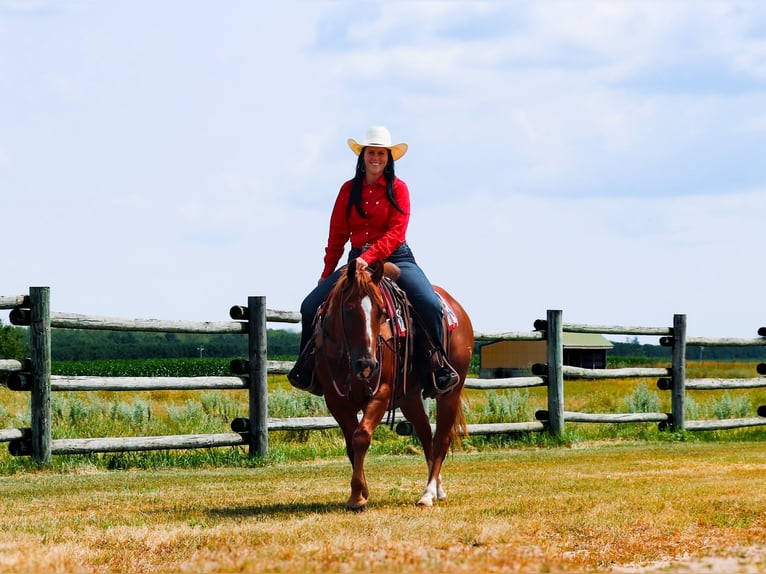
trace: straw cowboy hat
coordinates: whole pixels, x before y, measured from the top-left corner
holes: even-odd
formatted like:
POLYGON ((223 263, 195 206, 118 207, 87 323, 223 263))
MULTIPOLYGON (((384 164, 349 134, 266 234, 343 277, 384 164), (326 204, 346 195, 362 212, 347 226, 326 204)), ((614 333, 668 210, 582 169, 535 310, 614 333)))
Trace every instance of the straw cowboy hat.
POLYGON ((382 126, 373 126, 368 129, 365 135, 363 142, 359 143, 349 137, 348 144, 352 151, 358 156, 364 147, 382 147, 390 150, 394 161, 398 160, 407 152, 408 146, 406 143, 400 143, 393 146, 391 142, 391 136, 388 130, 382 126))

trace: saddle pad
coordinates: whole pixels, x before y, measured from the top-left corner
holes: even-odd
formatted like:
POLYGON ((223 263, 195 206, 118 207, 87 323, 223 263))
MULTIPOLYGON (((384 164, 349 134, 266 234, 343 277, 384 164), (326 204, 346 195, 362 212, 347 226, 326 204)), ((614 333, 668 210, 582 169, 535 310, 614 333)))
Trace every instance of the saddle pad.
POLYGON ((451 307, 442 296, 440 293, 436 292, 436 293, 440 300, 444 314, 447 320, 447 327, 449 331, 454 330, 458 325, 458 319, 454 311, 451 307))

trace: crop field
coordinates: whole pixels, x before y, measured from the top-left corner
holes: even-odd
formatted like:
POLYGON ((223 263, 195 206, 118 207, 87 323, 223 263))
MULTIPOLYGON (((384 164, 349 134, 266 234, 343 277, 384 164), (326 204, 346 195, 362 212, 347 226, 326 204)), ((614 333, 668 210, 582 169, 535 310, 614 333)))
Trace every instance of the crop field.
MULTIPOLYGON (((243 448, 54 457, 49 468, 37 468, 29 459, 12 457, 0 446, 0 572, 604 572, 766 572, 766 432, 758 428, 696 433, 663 433, 653 424, 567 424, 566 436, 557 441, 541 433, 464 438, 445 463, 444 478, 449 498, 429 510, 414 506, 424 486, 426 470, 418 442, 380 426, 366 467, 371 490, 367 513, 345 513, 351 471, 338 430, 270 433, 270 456, 253 460, 243 448)), ((231 419, 246 414, 247 396, 243 391, 166 391, 134 393, 53 393, 54 437, 121 436, 227 431, 231 419)), ((670 398, 650 380, 566 381, 566 409, 594 412, 667 411, 670 398)), ((532 420, 536 409, 545 407, 545 390, 469 392, 468 422, 532 420)), ((690 393, 688 418, 753 417, 758 406, 766 403, 765 390, 696 392, 690 393)), ((270 416, 313 416, 325 414, 322 400, 291 389, 282 376, 270 377, 270 416)), ((0 388, 0 429, 28 425, 28 395, 0 388)), ((755 363, 689 363, 688 377, 754 377, 755 363)), ((139 375, 140 365, 102 365, 116 375, 139 375)), ((182 374, 167 362, 165 374, 189 376, 188 366, 182 374)))

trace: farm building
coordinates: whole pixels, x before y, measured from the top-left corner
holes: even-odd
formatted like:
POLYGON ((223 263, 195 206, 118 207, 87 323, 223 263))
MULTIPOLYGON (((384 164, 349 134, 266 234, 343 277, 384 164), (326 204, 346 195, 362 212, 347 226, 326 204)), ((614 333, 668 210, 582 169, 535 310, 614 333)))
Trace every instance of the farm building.
MULTIPOLYGON (((483 345, 480 350, 480 378, 497 378, 519 376, 530 376, 533 363, 547 363, 547 341, 499 341, 483 345)), ((576 367, 601 369, 606 368, 607 351, 613 348, 612 343, 601 334, 571 333, 564 332, 563 337, 563 364, 576 367)))

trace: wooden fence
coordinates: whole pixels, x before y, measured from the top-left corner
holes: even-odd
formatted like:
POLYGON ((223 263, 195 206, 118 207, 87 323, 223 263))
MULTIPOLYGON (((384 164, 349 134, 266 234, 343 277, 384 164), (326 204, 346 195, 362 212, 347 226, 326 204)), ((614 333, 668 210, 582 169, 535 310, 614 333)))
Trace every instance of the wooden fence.
MULTIPOLYGON (((49 312, 49 287, 31 287, 29 295, 0 297, 0 309, 10 309, 10 322, 30 328, 31 358, 22 360, 0 360, 0 372, 7 372, 9 390, 30 392, 30 428, 0 429, 0 442, 7 442, 13 455, 29 455, 38 462, 47 463, 53 454, 78 454, 247 445, 252 455, 268 454, 268 431, 325 429, 338 426, 331 417, 309 417, 282 419, 268 418, 268 373, 287 373, 292 362, 268 361, 266 350, 266 322, 299 323, 300 313, 265 309, 265 297, 249 297, 247 306, 232 306, 229 322, 192 322, 110 318, 49 312), (241 389, 249 392, 249 416, 232 421, 232 432, 215 434, 69 439, 52 439, 50 398, 52 391, 76 391, 211 390, 216 389, 241 389), (240 333, 248 336, 248 358, 231 361, 232 377, 68 377, 51 375, 51 328, 58 328, 177 333, 240 333)), ((766 346, 766 327, 758 330, 759 337, 751 339, 724 339, 686 338, 686 315, 674 315, 672 327, 632 327, 568 324, 562 322, 562 310, 549 310, 545 320, 536 320, 533 331, 492 334, 475 333, 476 341, 527 340, 547 340, 547 363, 534 365, 533 376, 491 379, 466 379, 467 389, 516 389, 532 387, 547 387, 547 409, 536 412, 534 421, 468 425, 469 433, 474 435, 548 431, 554 434, 563 433, 566 423, 658 423, 661 428, 671 430, 714 430, 766 425, 766 406, 758 407, 758 417, 721 420, 685 421, 684 409, 686 389, 746 389, 766 386, 766 364, 758 364, 757 377, 746 379, 686 379, 686 349, 690 346, 766 346), (659 389, 671 391, 671 413, 581 413, 564 410, 564 379, 632 378, 657 376, 659 389), (662 345, 672 347, 672 364, 665 368, 584 369, 563 365, 563 332, 623 335, 658 336, 662 345)), ((402 420, 397 429, 402 435, 411 432, 409 424, 402 420)))

